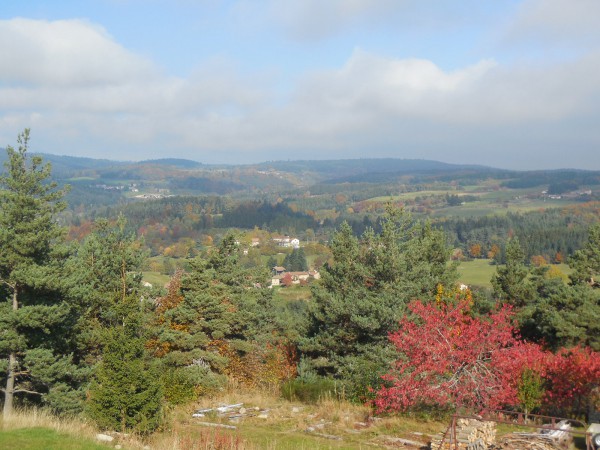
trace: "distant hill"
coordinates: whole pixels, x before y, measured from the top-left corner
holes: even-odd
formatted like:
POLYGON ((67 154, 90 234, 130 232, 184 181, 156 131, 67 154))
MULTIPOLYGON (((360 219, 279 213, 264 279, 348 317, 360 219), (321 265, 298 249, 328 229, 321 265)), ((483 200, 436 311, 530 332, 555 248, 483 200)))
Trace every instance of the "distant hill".
MULTIPOLYGON (((69 177, 82 171, 99 170, 122 165, 129 164, 128 162, 121 162, 104 159, 97 159, 85 157, 79 157, 41 153, 31 153, 32 155, 41 156, 45 162, 49 162, 52 166, 52 172, 55 177, 69 177)), ((2 164, 7 160, 6 148, 0 148, 0 164, 2 164)))
POLYGON ((265 162, 256 166, 264 170, 269 169, 294 173, 309 172, 315 172, 327 178, 335 178, 339 179, 369 173, 377 174, 392 173, 404 174, 411 173, 452 171, 468 169, 487 169, 482 166, 451 164, 437 161, 417 159, 376 158, 378 159, 353 159, 331 160, 279 161, 265 162))
POLYGON ((203 167, 203 164, 199 162, 191 160, 174 158, 160 158, 162 159, 143 160, 138 163, 142 165, 148 164, 157 165, 164 165, 176 167, 186 169, 192 169, 196 168, 203 167))

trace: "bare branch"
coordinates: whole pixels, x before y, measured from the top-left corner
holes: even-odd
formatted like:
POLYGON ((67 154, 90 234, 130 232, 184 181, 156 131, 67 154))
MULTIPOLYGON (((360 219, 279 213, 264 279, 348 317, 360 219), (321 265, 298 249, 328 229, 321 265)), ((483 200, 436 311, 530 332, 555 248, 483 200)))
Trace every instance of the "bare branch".
POLYGON ((23 393, 21 392, 32 394, 38 395, 42 395, 44 394, 39 392, 33 391, 32 391, 24 389, 16 389, 18 390, 14 390, 13 393, 23 393))

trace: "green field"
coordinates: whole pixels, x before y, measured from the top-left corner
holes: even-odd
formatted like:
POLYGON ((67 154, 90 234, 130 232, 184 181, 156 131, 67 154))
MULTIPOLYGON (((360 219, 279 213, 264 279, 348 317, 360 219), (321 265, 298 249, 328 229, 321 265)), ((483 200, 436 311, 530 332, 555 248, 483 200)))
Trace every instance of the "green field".
POLYGON ((473 259, 475 260, 461 262, 458 268, 460 282, 470 286, 486 287, 491 288, 490 280, 496 269, 495 265, 490 264, 491 260, 487 259, 473 259))
POLYGON ((159 272, 144 271, 146 272, 142 272, 143 281, 150 283, 155 288, 159 288, 164 286, 170 281, 170 277, 168 275, 162 274, 159 272))
MULTIPOLYGON (((458 267, 459 277, 459 282, 472 286, 491 288, 492 286, 490 281, 496 270, 497 266, 490 263, 493 260, 485 259, 475 259, 470 261, 462 261, 458 267)), ((564 274, 563 280, 567 281, 567 277, 571 272, 570 266, 564 264, 553 265, 564 274)))

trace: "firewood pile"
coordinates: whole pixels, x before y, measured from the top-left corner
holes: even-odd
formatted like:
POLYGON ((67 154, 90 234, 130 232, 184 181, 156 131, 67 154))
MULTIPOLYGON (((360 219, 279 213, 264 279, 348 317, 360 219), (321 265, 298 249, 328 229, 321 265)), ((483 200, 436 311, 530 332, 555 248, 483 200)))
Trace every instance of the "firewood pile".
POLYGON ((486 450, 495 442, 496 434, 496 423, 488 421, 482 421, 475 419, 467 419, 459 418, 456 423, 456 444, 450 429, 442 445, 443 434, 438 435, 432 439, 431 446, 431 450, 453 450, 457 448, 461 450, 486 450))
POLYGON ((571 433, 567 432, 571 429, 571 425, 566 421, 561 421, 556 425, 555 430, 541 429, 536 433, 514 433, 506 435, 495 445, 490 448, 490 450, 556 450, 565 449, 569 447, 572 441, 571 433))

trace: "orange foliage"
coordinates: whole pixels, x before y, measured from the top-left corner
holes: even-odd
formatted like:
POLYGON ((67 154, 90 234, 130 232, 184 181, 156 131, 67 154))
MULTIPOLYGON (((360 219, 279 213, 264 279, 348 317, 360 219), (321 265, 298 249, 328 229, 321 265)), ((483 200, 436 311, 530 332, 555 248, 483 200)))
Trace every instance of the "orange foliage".
POLYGON ((268 344, 261 346, 255 343, 251 352, 243 353, 234 349, 227 340, 215 340, 208 345, 222 356, 226 357, 228 361, 224 371, 226 375, 240 384, 247 387, 270 387, 278 385, 282 382, 295 376, 297 371, 297 356, 296 349, 292 344, 281 342, 277 344, 268 344))
POLYGON ((539 255, 535 255, 531 257, 531 264, 537 267, 542 267, 547 265, 547 261, 546 260, 543 256, 539 255))
POLYGON ((478 258, 481 257, 481 253, 482 249, 480 244, 476 243, 474 244, 472 244, 469 248, 469 252, 470 256, 474 258, 478 258))

